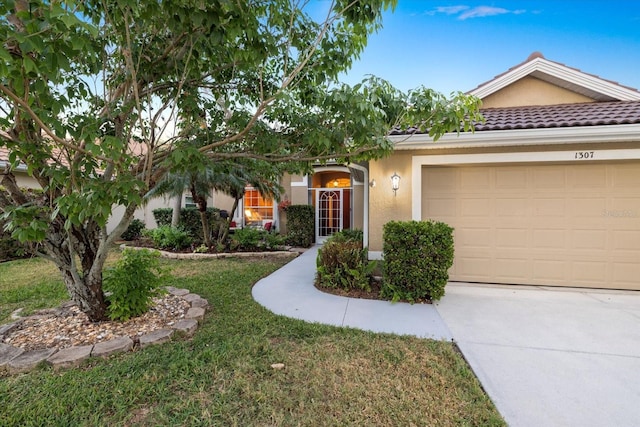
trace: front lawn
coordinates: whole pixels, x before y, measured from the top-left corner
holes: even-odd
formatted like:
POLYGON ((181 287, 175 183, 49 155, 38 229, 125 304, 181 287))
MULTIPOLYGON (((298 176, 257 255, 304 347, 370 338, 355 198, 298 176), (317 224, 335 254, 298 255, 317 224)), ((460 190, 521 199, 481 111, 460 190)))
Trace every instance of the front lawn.
MULTIPOLYGON (((114 356, 106 360, 91 359, 82 368, 57 371, 44 368, 25 374, 0 377, 0 425, 95 426, 132 425, 154 425, 188 426, 197 425, 243 426, 448 425, 505 425, 501 418, 464 361, 451 343, 371 333, 306 323, 274 315, 252 300, 251 285, 281 266, 284 260, 251 260, 216 259, 212 260, 162 260, 172 271, 171 286, 187 288, 209 300, 212 308, 193 338, 114 356), (284 369, 278 370, 270 366, 275 363, 284 363, 284 369)), ((0 264, 0 323, 9 322, 8 315, 18 307, 38 308, 44 305, 55 306, 66 298, 64 287, 55 274, 55 269, 41 259, 0 264)))

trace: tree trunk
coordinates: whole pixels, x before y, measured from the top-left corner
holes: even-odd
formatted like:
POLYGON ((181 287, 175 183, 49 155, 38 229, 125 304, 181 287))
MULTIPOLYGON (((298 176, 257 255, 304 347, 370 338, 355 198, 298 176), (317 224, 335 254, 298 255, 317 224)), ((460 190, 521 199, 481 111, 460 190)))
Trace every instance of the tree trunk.
POLYGON ((172 216, 171 225, 173 227, 177 227, 179 223, 180 216, 182 204, 182 194, 181 194, 174 199, 174 204, 172 212, 172 216))
POLYGON ((81 277, 68 269, 60 268, 66 288, 72 300, 79 308, 84 313, 88 316, 91 321, 96 322, 108 319, 107 312, 107 303, 102 288, 102 279, 101 268, 97 270, 100 274, 88 274, 81 277))
POLYGON ((207 212, 207 197, 202 195, 198 194, 194 186, 191 186, 191 191, 192 197, 198 208, 202 225, 203 237, 203 243, 208 247, 212 247, 211 238, 211 234, 209 220, 207 212))

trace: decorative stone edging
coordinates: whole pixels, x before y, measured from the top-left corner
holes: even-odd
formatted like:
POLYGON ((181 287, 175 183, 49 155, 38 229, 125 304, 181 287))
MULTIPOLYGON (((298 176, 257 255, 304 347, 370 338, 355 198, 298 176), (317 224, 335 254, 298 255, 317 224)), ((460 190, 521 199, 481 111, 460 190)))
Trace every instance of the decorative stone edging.
POLYGON ((162 257, 170 259, 198 259, 209 258, 218 259, 237 257, 241 258, 270 257, 274 256, 279 257, 298 256, 305 249, 297 248, 292 248, 288 250, 261 252, 246 252, 202 253, 180 253, 165 251, 154 248, 139 247, 123 244, 119 247, 122 249, 135 249, 139 250, 143 249, 147 249, 159 252, 162 257))
POLYGON ((33 369, 43 362, 57 368, 65 368, 79 365, 82 361, 90 357, 107 357, 115 353, 132 351, 137 348, 142 348, 170 341, 176 332, 181 333, 188 337, 192 336, 196 331, 198 324, 202 322, 209 305, 208 301, 197 294, 191 293, 186 289, 167 287, 167 291, 171 294, 182 298, 190 304, 184 318, 177 321, 171 326, 156 330, 140 336, 137 344, 128 336, 118 337, 111 340, 90 345, 69 347, 63 349, 53 348, 27 351, 1 342, 3 338, 19 325, 20 321, 0 326, 0 371, 7 371, 11 373, 25 372, 33 369))

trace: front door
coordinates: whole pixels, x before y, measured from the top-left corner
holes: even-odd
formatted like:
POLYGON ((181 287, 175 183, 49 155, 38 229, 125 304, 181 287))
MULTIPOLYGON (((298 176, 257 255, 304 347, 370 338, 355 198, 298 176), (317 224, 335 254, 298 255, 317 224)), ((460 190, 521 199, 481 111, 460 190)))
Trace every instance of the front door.
POLYGON ((318 189, 315 191, 316 197, 316 243, 323 243, 327 238, 343 229, 343 189, 318 189))

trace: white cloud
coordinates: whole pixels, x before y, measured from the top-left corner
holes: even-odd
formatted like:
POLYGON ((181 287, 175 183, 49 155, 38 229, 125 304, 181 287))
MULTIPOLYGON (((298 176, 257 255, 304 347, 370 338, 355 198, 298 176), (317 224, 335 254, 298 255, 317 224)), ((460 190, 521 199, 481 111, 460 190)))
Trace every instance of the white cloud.
POLYGON ((527 13, 524 9, 511 10, 503 8, 490 6, 479 6, 471 8, 470 6, 462 5, 458 5, 454 6, 445 6, 437 7, 425 14, 434 15, 440 13, 448 15, 458 15, 457 19, 462 20, 507 14, 513 14, 517 15, 527 13))

